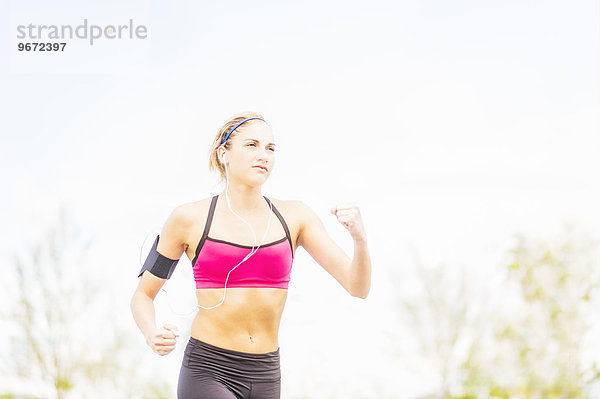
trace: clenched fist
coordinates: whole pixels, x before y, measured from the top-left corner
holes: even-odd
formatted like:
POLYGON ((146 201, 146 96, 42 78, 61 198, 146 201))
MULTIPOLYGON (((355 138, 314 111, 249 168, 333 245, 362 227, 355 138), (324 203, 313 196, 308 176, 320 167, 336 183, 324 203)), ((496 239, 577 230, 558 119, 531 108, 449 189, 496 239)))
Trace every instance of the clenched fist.
POLYGON ((179 336, 177 327, 173 325, 169 324, 165 324, 160 328, 155 329, 153 332, 146 337, 146 341, 153 351, 158 354, 162 356, 166 355, 172 351, 175 347, 176 341, 176 337, 179 336))
POLYGON ((330 212, 337 217, 338 221, 348 230, 354 240, 359 241, 366 241, 366 235, 359 207, 357 203, 352 202, 350 203, 345 203, 339 204, 333 208, 330 209, 330 212))

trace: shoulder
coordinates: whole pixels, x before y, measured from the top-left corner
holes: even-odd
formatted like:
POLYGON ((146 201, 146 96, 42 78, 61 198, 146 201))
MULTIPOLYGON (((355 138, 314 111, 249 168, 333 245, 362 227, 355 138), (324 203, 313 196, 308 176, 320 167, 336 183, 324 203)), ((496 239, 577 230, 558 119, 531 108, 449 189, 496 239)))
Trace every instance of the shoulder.
POLYGON ((296 227, 297 245, 305 248, 308 250, 314 248, 311 243, 321 242, 322 243, 326 242, 328 237, 326 233, 324 225, 318 214, 308 205, 304 202, 300 200, 290 200, 288 201, 284 201, 288 211, 296 227))
POLYGON ((307 206, 300 200, 285 200, 272 197, 269 196, 268 199, 271 200, 274 205, 283 213, 289 214, 291 216, 295 216, 300 214, 304 211, 307 206))
POLYGON ((274 205, 288 218, 292 220, 301 228, 303 224, 310 220, 316 216, 315 212, 304 202, 300 200, 282 200, 269 197, 273 202, 274 205))
POLYGON ((191 228, 198 222, 198 218, 203 216, 205 218, 211 203, 212 197, 208 197, 197 201, 189 202, 178 205, 172 210, 167 220, 168 223, 174 224, 181 228, 191 228))

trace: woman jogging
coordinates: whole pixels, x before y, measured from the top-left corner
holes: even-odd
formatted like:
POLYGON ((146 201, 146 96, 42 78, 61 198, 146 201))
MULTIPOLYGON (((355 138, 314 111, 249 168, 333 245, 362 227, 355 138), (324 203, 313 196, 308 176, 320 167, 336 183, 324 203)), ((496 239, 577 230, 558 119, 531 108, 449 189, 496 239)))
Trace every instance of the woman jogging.
POLYGON ((258 113, 242 113, 228 120, 217 134, 210 154, 209 168, 218 170, 227 184, 223 192, 213 197, 177 206, 168 217, 140 272, 141 278, 131 301, 132 315, 152 350, 162 356, 174 350, 178 334, 177 327, 170 325, 156 326, 153 301, 184 251, 193 264, 198 310, 191 328, 191 335, 184 352, 177 390, 179 399, 271 399, 280 397, 280 357, 278 334, 296 247, 301 246, 354 297, 366 298, 370 290, 371 268, 366 235, 358 206, 352 203, 335 206, 330 211, 348 231, 354 242, 354 254, 351 260, 331 238, 318 216, 303 202, 295 200, 280 200, 263 196, 261 189, 273 169, 275 161, 275 145, 271 128, 258 113))

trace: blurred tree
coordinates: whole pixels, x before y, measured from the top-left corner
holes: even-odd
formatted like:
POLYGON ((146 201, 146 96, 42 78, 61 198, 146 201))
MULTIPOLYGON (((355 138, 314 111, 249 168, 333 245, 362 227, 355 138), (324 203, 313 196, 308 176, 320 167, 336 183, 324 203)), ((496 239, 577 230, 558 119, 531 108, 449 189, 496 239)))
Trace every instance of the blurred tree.
POLYGON ((401 318, 409 326, 418 345, 427 374, 438 379, 438 387, 425 398, 451 398, 453 389, 456 384, 460 365, 468 359, 472 351, 477 350, 477 337, 485 316, 486 296, 476 290, 476 282, 470 279, 468 269, 459 266, 450 267, 443 263, 430 267, 425 267, 418 254, 415 252, 415 268, 417 280, 415 295, 407 296, 398 292, 402 311, 401 318))
POLYGON ((137 376, 137 361, 127 348, 131 347, 128 334, 116 327, 110 311, 114 308, 110 290, 110 279, 99 270, 93 270, 91 261, 87 257, 92 240, 76 227, 68 216, 67 207, 63 203, 59 210, 58 222, 37 242, 32 243, 31 251, 25 256, 15 255, 12 270, 5 281, 6 288, 14 301, 9 315, 10 349, 2 371, 5 376, 16 376, 27 381, 33 392, 43 392, 44 397, 54 395, 59 399, 71 396, 83 397, 90 395, 97 398, 99 391, 112 398, 164 398, 172 396, 169 387, 159 381, 137 376), (136 385, 134 381, 144 381, 136 385))
POLYGON ((552 239, 534 240, 518 237, 516 245, 509 253, 505 290, 507 299, 502 312, 495 313, 493 321, 494 357, 488 365, 480 359, 472 359, 472 364, 465 364, 467 392, 476 393, 487 392, 490 397, 514 398, 598 398, 600 346, 594 344, 598 342, 597 317, 594 312, 599 303, 600 271, 598 261, 598 244, 578 226, 566 225, 564 231, 552 239))
POLYGON ((413 295, 398 291, 402 319, 406 322, 420 346, 420 357, 439 380, 438 388, 425 398, 459 398, 463 399, 490 398, 590 399, 600 397, 600 345, 596 344, 600 339, 597 311, 599 303, 600 269, 597 243, 578 226, 566 226, 565 230, 552 239, 527 239, 518 236, 516 246, 508 251, 506 261, 484 281, 476 278, 464 268, 441 265, 426 268, 416 255, 416 280, 410 287, 416 289, 413 295), (474 289, 479 284, 483 290, 474 289))
POLYGON ((600 271, 598 261, 598 245, 586 232, 574 225, 567 225, 564 231, 553 239, 533 240, 518 237, 516 247, 511 250, 508 265, 508 281, 512 286, 516 306, 496 323, 495 336, 502 350, 498 360, 506 362, 508 367, 503 383, 509 396, 549 398, 592 398, 594 386, 598 384, 597 365, 600 353, 586 359, 584 355, 591 347, 585 343, 591 344, 599 338, 591 335, 597 319, 594 315, 594 303, 598 304, 598 289, 600 285, 600 271))

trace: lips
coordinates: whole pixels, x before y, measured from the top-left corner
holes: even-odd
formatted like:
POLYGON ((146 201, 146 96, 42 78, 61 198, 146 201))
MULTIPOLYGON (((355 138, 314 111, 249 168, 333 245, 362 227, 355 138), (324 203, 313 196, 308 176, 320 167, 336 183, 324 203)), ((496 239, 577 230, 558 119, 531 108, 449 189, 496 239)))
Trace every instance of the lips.
POLYGON ((254 168, 256 168, 264 170, 266 172, 268 172, 267 168, 262 166, 254 166, 254 168))

